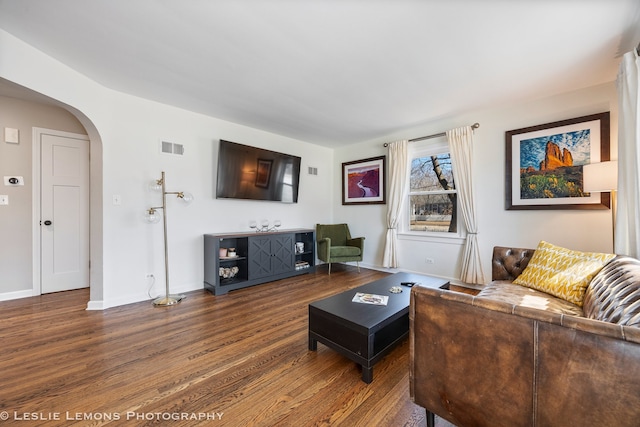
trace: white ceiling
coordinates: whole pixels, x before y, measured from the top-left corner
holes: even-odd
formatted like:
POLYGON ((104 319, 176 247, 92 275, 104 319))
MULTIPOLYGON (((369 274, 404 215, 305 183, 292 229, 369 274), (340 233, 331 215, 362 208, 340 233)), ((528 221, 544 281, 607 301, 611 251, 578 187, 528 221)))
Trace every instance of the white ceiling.
POLYGON ((374 139, 406 128, 470 111, 560 93, 615 80, 621 56, 640 42, 640 0, 223 0, 0 0, 0 27, 10 33, 109 88, 309 142, 332 147, 374 139))

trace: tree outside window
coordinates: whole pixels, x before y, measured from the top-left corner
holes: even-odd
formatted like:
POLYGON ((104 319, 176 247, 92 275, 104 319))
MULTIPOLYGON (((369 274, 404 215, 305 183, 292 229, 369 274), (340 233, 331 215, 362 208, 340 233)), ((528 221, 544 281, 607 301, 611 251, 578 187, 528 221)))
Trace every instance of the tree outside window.
POLYGON ((450 153, 416 157, 412 159, 411 166, 409 196, 409 203, 410 231, 457 233, 457 194, 453 177, 450 153))

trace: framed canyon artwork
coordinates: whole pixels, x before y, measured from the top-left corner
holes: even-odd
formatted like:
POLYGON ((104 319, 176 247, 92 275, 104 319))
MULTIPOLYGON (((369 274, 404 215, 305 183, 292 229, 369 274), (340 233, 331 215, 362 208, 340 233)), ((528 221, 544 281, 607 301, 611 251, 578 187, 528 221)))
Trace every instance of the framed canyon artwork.
POLYGON ((610 125, 609 112, 608 112, 519 129, 506 131, 505 204, 505 209, 510 210, 564 209, 608 209, 610 204, 610 193, 589 193, 584 191, 583 180, 583 165, 610 160, 610 125))
POLYGON ((386 156, 377 157, 342 163, 342 204, 347 205, 370 204, 386 204, 385 193, 386 180, 385 176, 386 162, 386 156))

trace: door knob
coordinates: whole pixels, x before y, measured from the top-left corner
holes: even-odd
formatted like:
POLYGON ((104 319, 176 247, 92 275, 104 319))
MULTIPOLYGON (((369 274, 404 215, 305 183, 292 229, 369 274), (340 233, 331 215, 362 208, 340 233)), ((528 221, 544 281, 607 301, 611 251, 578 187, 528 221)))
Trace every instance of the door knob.
POLYGON ((44 225, 48 226, 51 225, 52 225, 52 221, 48 220, 46 220, 45 222, 44 220, 44 225))

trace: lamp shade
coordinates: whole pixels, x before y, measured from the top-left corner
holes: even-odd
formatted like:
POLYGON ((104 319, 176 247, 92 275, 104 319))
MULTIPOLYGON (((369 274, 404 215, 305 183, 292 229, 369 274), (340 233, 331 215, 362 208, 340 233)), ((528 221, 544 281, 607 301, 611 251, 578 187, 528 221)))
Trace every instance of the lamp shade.
POLYGON ((618 161, 605 161, 607 162, 594 163, 583 166, 583 187, 585 192, 608 192, 617 190, 618 161))

